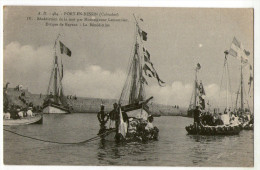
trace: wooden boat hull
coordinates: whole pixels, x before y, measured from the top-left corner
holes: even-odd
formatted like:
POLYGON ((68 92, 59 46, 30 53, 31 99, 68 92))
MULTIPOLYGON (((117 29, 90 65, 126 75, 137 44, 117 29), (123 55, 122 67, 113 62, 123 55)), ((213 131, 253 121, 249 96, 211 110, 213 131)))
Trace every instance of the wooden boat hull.
POLYGON ((65 108, 64 107, 52 104, 50 104, 46 106, 43 108, 43 113, 48 114, 66 114, 70 113, 69 109, 65 108))
POLYGON ((3 121, 3 125, 6 126, 17 126, 22 125, 37 124, 42 124, 43 120, 43 118, 42 114, 38 114, 40 115, 36 115, 35 117, 28 117, 20 119, 4 119, 3 121))
POLYGON ((211 136, 218 135, 238 135, 240 133, 241 129, 239 126, 240 125, 232 126, 223 126, 225 125, 217 126, 200 126, 196 127, 193 125, 189 125, 191 126, 186 126, 186 128, 185 128, 188 133, 188 134, 193 135, 213 135, 211 136))
POLYGON ((254 130, 254 124, 244 124, 243 126, 242 124, 242 129, 245 130, 254 130))
POLYGON ((151 134, 150 133, 145 135, 139 136, 137 136, 133 134, 127 134, 127 137, 126 138, 120 137, 121 136, 116 137, 116 131, 110 132, 109 131, 111 130, 107 130, 107 134, 102 135, 99 137, 103 140, 107 141, 122 142, 145 142, 153 140, 158 140, 159 136, 159 130, 157 133, 151 134))

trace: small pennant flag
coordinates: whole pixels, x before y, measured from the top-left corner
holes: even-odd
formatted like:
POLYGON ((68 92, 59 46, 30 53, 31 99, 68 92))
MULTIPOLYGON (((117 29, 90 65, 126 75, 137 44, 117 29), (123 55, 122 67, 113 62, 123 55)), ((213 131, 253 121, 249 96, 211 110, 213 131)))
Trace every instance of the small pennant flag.
POLYGON ((144 48, 143 47, 144 56, 144 60, 149 63, 151 63, 150 58, 150 53, 144 48))
POLYGON ((148 85, 148 83, 146 79, 142 76, 141 81, 142 79, 142 83, 146 83, 144 84, 148 85))
POLYGON ((150 67, 146 64, 145 63, 143 69, 145 73, 145 75, 146 75, 150 77, 155 76, 155 74, 150 67), (151 74, 152 74, 152 75, 151 76, 151 74))
POLYGON ((147 33, 144 31, 139 27, 138 28, 138 32, 141 38, 145 41, 147 41, 147 33))
POLYGON ((65 54, 69 56, 70 57, 71 57, 71 53, 72 54, 70 49, 67 47, 60 41, 60 46, 61 54, 65 54))
POLYGON ((248 84, 250 87, 253 80, 253 70, 252 72, 253 69, 251 64, 249 68, 250 72, 250 75, 248 84))
POLYGON ((199 86, 199 90, 201 95, 206 95, 205 92, 202 82, 201 82, 199 86))
POLYGON ((147 41, 147 33, 144 31, 142 31, 142 39, 145 41, 147 41))
POLYGON ((250 54, 250 52, 244 49, 244 54, 245 52, 246 56, 249 56, 250 54))
POLYGON ((253 76, 251 75, 250 74, 248 85, 252 86, 251 85, 251 84, 253 80, 253 76))
POLYGON ((156 72, 156 77, 159 85, 162 86, 164 85, 161 85, 165 83, 165 82, 161 80, 158 74, 156 72))
POLYGON ((196 70, 202 69, 201 68, 201 67, 200 63, 197 63, 197 65, 196 70))
POLYGON ((153 77, 157 79, 159 85, 162 86, 164 85, 161 85, 165 83, 165 82, 161 80, 159 76, 154 68, 152 63, 150 61, 151 68, 147 65, 150 65, 148 63, 144 64, 143 70, 144 70, 146 76, 151 77, 153 77))

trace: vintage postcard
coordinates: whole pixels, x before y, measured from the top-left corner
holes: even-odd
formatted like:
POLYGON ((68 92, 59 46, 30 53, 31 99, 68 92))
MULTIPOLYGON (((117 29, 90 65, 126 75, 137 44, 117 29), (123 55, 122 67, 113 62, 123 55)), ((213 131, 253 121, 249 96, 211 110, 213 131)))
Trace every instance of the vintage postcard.
POLYGON ((3 161, 5 165, 71 165, 94 166, 155 166, 188 167, 254 167, 254 8, 184 8, 142 7, 83 7, 57 6, 3 6, 3 13, 3 161))

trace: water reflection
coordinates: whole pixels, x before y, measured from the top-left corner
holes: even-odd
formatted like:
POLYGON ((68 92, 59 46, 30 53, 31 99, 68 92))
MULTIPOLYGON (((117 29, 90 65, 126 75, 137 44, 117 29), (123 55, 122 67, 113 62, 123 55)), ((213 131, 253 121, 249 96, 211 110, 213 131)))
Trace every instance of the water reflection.
MULTIPOLYGON (((156 123, 160 130, 160 140, 146 143, 118 143, 106 141, 101 139, 84 144, 74 145, 62 145, 50 144, 19 137, 10 133, 4 132, 4 161, 6 164, 35 165, 39 164, 44 165, 100 165, 153 166, 253 166, 254 157, 253 153, 253 131, 242 131, 238 136, 210 136, 188 135, 183 125, 190 123, 190 119, 171 117, 160 117, 156 123)), ((98 123, 92 120, 96 119, 96 114, 72 114, 70 115, 45 115, 43 124, 39 125, 12 127, 4 127, 16 132, 26 135, 48 140, 70 142, 81 141, 95 136, 99 129, 98 123)))
POLYGON ((159 159, 158 154, 160 150, 159 150, 158 146, 158 141, 147 143, 132 142, 128 143, 119 143, 108 141, 107 141, 103 139, 99 141, 97 156, 97 160, 98 159, 100 164, 104 165, 105 164, 119 165, 127 163, 125 161, 129 160, 134 161, 128 164, 131 165, 129 164, 135 165, 139 164, 140 165, 146 165, 145 161, 158 161, 159 159), (117 160, 120 159, 124 158, 124 163, 117 160))
POLYGON ((120 153, 119 149, 120 145, 114 142, 108 141, 107 141, 104 139, 100 139, 98 147, 97 158, 100 162, 102 164, 106 164, 108 163, 114 165, 117 163, 113 162, 114 159, 119 159, 122 155, 120 153))
POLYGON ((205 143, 208 144, 206 143, 217 142, 221 142, 228 136, 211 136, 195 135, 187 135, 189 134, 185 135, 190 139, 191 139, 191 143, 192 142, 196 141, 195 142, 205 143))

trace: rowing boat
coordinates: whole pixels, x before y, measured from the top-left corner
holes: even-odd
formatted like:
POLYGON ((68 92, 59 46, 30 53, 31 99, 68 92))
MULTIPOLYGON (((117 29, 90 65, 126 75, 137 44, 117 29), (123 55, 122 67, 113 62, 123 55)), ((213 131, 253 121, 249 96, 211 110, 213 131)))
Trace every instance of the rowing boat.
POLYGON ((41 114, 37 114, 39 115, 35 115, 34 117, 27 117, 19 119, 4 119, 3 121, 3 125, 6 126, 17 126, 21 125, 36 124, 42 124, 43 120, 43 115, 41 114))

